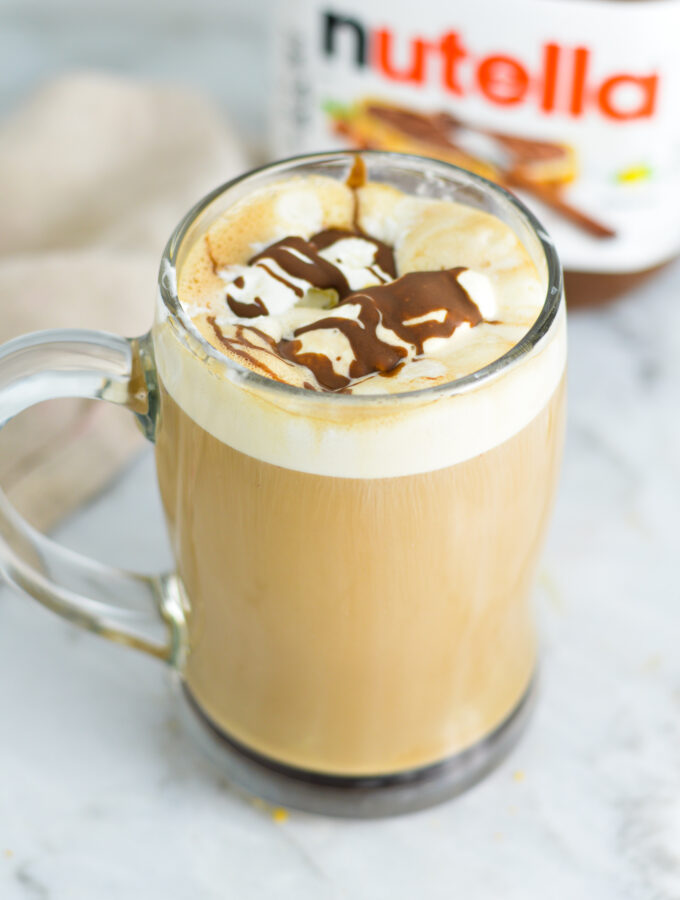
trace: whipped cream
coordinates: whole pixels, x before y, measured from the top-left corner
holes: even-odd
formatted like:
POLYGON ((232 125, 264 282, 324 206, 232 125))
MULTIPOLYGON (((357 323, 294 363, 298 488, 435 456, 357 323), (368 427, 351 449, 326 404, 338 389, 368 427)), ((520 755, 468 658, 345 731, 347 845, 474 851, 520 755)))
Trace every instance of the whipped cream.
POLYGON ((494 289, 489 279, 481 272, 462 267, 432 272, 412 272, 398 276, 392 246, 358 230, 330 228, 307 238, 291 234, 258 251, 246 264, 231 264, 216 271, 226 286, 222 301, 215 300, 213 313, 207 321, 223 348, 268 371, 262 353, 306 370, 303 386, 319 390, 351 390, 353 385, 377 374, 386 375, 424 356, 447 350, 452 341, 459 341, 466 331, 494 318, 497 311, 494 289))
POLYGON ((302 263, 304 267, 314 267, 314 256, 323 259, 338 270, 351 291, 390 281, 391 275, 381 269, 376 259, 378 248, 375 243, 359 236, 341 237, 328 246, 315 252, 313 257, 301 246, 282 246, 278 255, 283 257, 283 264, 264 249, 251 265, 229 265, 218 271, 226 286, 226 303, 231 316, 227 313, 221 316, 222 325, 264 315, 281 315, 296 305, 313 308, 330 308, 338 303, 338 291, 330 287, 325 290, 314 285, 311 281, 291 273, 291 263, 302 263))
MULTIPOLYGON (((413 273, 454 272, 458 284, 478 310, 479 324, 460 322, 447 339, 424 336, 421 353, 415 353, 416 344, 381 322, 375 332, 389 345, 407 350, 388 378, 377 372, 353 379, 350 370, 357 356, 341 328, 321 326, 332 316, 360 328, 362 295, 394 287, 378 279, 364 288, 352 287, 353 270, 365 269, 369 250, 356 244, 316 249, 329 262, 340 263, 348 292, 343 303, 334 287, 319 293, 302 283, 303 297, 286 295, 282 312, 237 317, 225 301, 229 287, 244 270, 259 268, 255 257, 292 235, 306 242, 324 230, 355 228, 353 192, 336 180, 315 175, 288 179, 251 192, 194 240, 178 273, 178 297, 196 330, 215 349, 209 358, 196 342, 191 350, 161 303, 153 334, 160 381, 176 402, 206 431, 238 451, 272 464, 313 474, 353 478, 396 477, 431 471, 469 459, 509 439, 541 412, 563 379, 566 354, 566 328, 563 308, 537 346, 495 378, 485 380, 463 392, 406 396, 410 392, 448 383, 481 369, 510 350, 532 327, 545 301, 548 280, 539 240, 526 230, 523 245, 509 226, 488 213, 454 202, 407 195, 385 184, 369 183, 357 190, 361 233, 392 246, 395 272, 382 271, 398 279, 413 273), (297 354, 323 354, 332 364, 333 375, 352 379, 345 397, 319 392, 309 368, 272 352, 272 343, 291 341, 299 328, 297 354), (279 382, 317 390, 281 392, 279 382), (264 381, 251 380, 243 367, 267 376, 264 381), (223 332, 223 343, 211 321, 223 332)), ((433 308, 402 318, 399 331, 443 325, 447 310, 433 308)), ((258 296, 275 309, 274 295, 251 292, 240 299, 250 303, 258 296)))
POLYGON ((375 243, 358 236, 338 239, 327 248, 320 251, 319 255, 335 265, 343 274, 347 280, 350 288, 354 291, 380 283, 391 281, 390 275, 381 269, 376 259, 377 249, 375 243))
POLYGON ((497 217, 459 203, 408 195, 388 185, 370 182, 355 189, 325 176, 288 179, 254 191, 227 211, 191 249, 179 275, 179 298, 198 331, 219 351, 266 376, 302 387, 358 393, 386 393, 423 388, 476 371, 508 351, 530 327, 545 301, 545 274, 540 274, 514 231, 497 217), (394 350, 378 361, 384 368, 389 355, 393 368, 368 370, 357 363, 357 338, 369 317, 366 307, 373 292, 409 274, 456 270, 457 287, 477 309, 479 317, 461 316, 452 328, 443 306, 420 309, 417 315, 404 310, 399 329, 385 322, 382 311, 373 316, 373 337, 394 350), (315 355, 324 358, 329 377, 319 382, 315 355), (439 361, 442 366, 422 367, 423 358, 439 361), (289 343, 284 348, 280 342, 299 343, 294 354, 289 343), (343 321, 336 330, 332 319, 343 321))

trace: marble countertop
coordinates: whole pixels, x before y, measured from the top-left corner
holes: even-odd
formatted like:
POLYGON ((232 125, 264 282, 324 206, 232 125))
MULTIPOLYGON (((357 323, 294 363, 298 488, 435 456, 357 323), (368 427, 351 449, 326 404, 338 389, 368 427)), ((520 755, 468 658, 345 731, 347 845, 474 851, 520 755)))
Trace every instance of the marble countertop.
MULTIPOLYGON (((680 896, 680 587, 680 268, 677 262, 615 306, 570 317, 569 425, 561 489, 535 595, 543 646, 541 694, 531 728, 508 760, 488 779, 457 800, 413 816, 377 821, 338 821, 297 813, 281 815, 241 797, 207 764, 178 724, 168 673, 161 664, 82 632, 7 589, 0 590, 0 899, 125 900, 260 900, 412 900, 677 900, 680 896)), ((6 0, 5 28, 0 29, 0 110, 9 109, 34 83, 68 65, 100 65, 151 77, 173 77, 212 91, 255 141, 262 134, 264 81, 247 70, 262 39, 254 17, 269 8, 270 0, 254 0, 252 17, 244 11, 241 30, 226 27, 236 3, 200 0, 205 28, 186 21, 180 4, 87 3, 70 0, 54 10, 41 0, 6 0), (237 91, 224 75, 226 64, 245 70, 237 91), (230 32, 232 55, 222 50, 230 32)), ((105 494, 59 529, 58 539, 111 563, 153 572, 169 562, 149 450, 105 494)))
MULTIPOLYGON (((261 897, 370 900, 422 897, 521 900, 669 900, 680 897, 680 654, 678 650, 678 528, 680 517, 680 264, 675 264, 616 306, 570 316, 569 433, 559 498, 535 594, 543 643, 541 696, 530 730, 508 760, 489 778, 461 798, 424 813, 383 821, 337 821, 298 813, 278 814, 238 795, 205 761, 178 725, 168 674, 161 664, 80 631, 5 588, 0 597, 0 897, 65 900, 257 898, 261 897)), ((110 562, 151 571, 169 562, 150 452, 146 452, 102 497, 59 529, 59 539, 110 562)))

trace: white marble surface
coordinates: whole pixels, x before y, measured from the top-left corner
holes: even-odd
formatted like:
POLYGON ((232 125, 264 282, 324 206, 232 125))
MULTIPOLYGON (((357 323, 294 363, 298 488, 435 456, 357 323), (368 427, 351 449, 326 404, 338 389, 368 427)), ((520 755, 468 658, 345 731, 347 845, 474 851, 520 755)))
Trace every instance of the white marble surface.
MULTIPOLYGON (((570 318, 570 415, 564 470, 559 499, 535 596, 544 648, 542 693, 532 727, 510 759, 484 783, 456 801, 413 816, 375 822, 335 821, 292 812, 285 822, 237 795, 202 759, 178 726, 163 665, 79 631, 5 588, 0 595, 0 897, 81 900, 120 898, 312 898, 518 900, 669 900, 680 897, 680 685, 678 555, 680 492, 680 263, 619 305, 570 318)), ((150 456, 148 452, 105 495, 60 530, 60 539, 109 561, 152 570, 168 560, 150 456)))
MULTIPOLYGON (((377 822, 335 821, 294 813, 284 822, 238 796, 202 759, 177 725, 167 674, 162 665, 83 633, 9 590, 0 590, 0 899, 125 900, 260 900, 408 900, 678 900, 680 893, 680 433, 680 263, 616 306, 570 318, 570 424, 560 495, 535 595, 544 652, 542 694, 531 728, 511 758, 490 778, 460 799, 422 814, 377 822)), ((0 113, 42 79, 63 69, 95 65, 130 73, 188 82, 212 93, 253 141, 262 137, 265 91, 261 21, 272 0, 194 0, 190 14, 180 0, 140 4, 134 0, 92 4, 81 0, 0 0, 0 113)), ((168 560, 149 452, 104 495, 60 530, 61 540, 108 561, 153 571, 168 560)))

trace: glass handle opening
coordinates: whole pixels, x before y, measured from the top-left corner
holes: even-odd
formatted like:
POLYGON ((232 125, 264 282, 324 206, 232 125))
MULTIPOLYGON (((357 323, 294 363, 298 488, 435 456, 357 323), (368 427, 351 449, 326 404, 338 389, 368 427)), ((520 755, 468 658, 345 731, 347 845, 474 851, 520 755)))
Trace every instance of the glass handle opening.
MULTIPOLYGON (((184 606, 181 584, 174 573, 145 576, 105 565, 56 544, 24 521, 0 490, 0 572, 6 580, 62 616, 95 633, 143 651, 174 665, 180 665, 184 644, 184 606)), ((18 413, 43 400, 71 397, 97 399, 123 406, 133 412, 146 436, 153 440, 155 420, 155 373, 149 336, 130 340, 102 332, 78 330, 36 332, 16 339, 0 347, 0 428, 18 413)))

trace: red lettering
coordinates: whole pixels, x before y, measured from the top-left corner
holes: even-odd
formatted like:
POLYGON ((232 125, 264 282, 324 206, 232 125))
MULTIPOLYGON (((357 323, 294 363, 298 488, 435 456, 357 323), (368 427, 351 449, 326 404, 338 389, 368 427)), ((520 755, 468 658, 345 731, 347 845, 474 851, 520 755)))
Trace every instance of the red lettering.
POLYGON ((598 92, 598 103, 601 110, 607 117, 622 121, 652 117, 655 111, 658 75, 642 76, 636 76, 625 74, 619 74, 609 78, 602 83, 598 92), (621 90, 627 87, 637 93, 638 97, 637 105, 621 105, 621 90), (617 93, 619 101, 617 106, 617 93))
MULTIPOLYGON (((500 54, 474 58, 458 31, 448 31, 432 42, 418 36, 404 41, 402 58, 395 60, 397 38, 388 27, 370 33, 370 61, 377 71, 391 81, 421 85, 427 82, 430 57, 434 54, 441 69, 441 84, 444 89, 463 98, 473 87, 462 75, 472 63, 476 64, 476 89, 491 103, 505 108, 531 101, 544 114, 559 112, 575 118, 598 112, 607 118, 622 122, 653 117, 656 111, 660 75, 655 73, 647 76, 619 73, 607 78, 599 85, 593 82, 591 60, 592 50, 585 46, 566 48, 555 42, 544 43, 539 69, 531 71, 514 56, 500 54)), ((356 65, 364 65, 362 29, 358 22, 328 14, 324 48, 329 55, 335 53, 335 30, 340 27, 357 34, 356 65)))
POLYGON ((443 36, 440 44, 440 48, 443 59, 443 69, 442 74, 444 87, 453 92, 462 96, 464 92, 457 76, 457 68, 458 62, 467 57, 467 51, 463 44, 460 42, 458 33, 453 32, 449 32, 443 36))
POLYGON ((481 91, 491 102, 501 105, 512 105, 522 101, 529 85, 529 75, 522 65, 511 57, 498 55, 488 57, 481 62, 477 71, 477 78, 481 91))
POLYGON ((560 48, 557 44, 548 44, 544 46, 543 71, 543 85, 541 101, 541 107, 546 112, 552 112, 555 107, 557 76, 560 48))
POLYGON ((379 68, 385 76, 395 81, 421 83, 425 80, 425 65, 428 52, 432 48, 430 44, 419 38, 413 39, 411 43, 411 60, 405 69, 397 70, 392 62, 392 45, 393 35, 388 29, 382 29, 374 32, 373 38, 375 43, 374 57, 379 68))
POLYGON ((573 55, 573 67, 571 91, 570 106, 570 114, 576 117, 582 115, 586 93, 586 79, 589 57, 589 51, 585 48, 575 48, 573 55))

